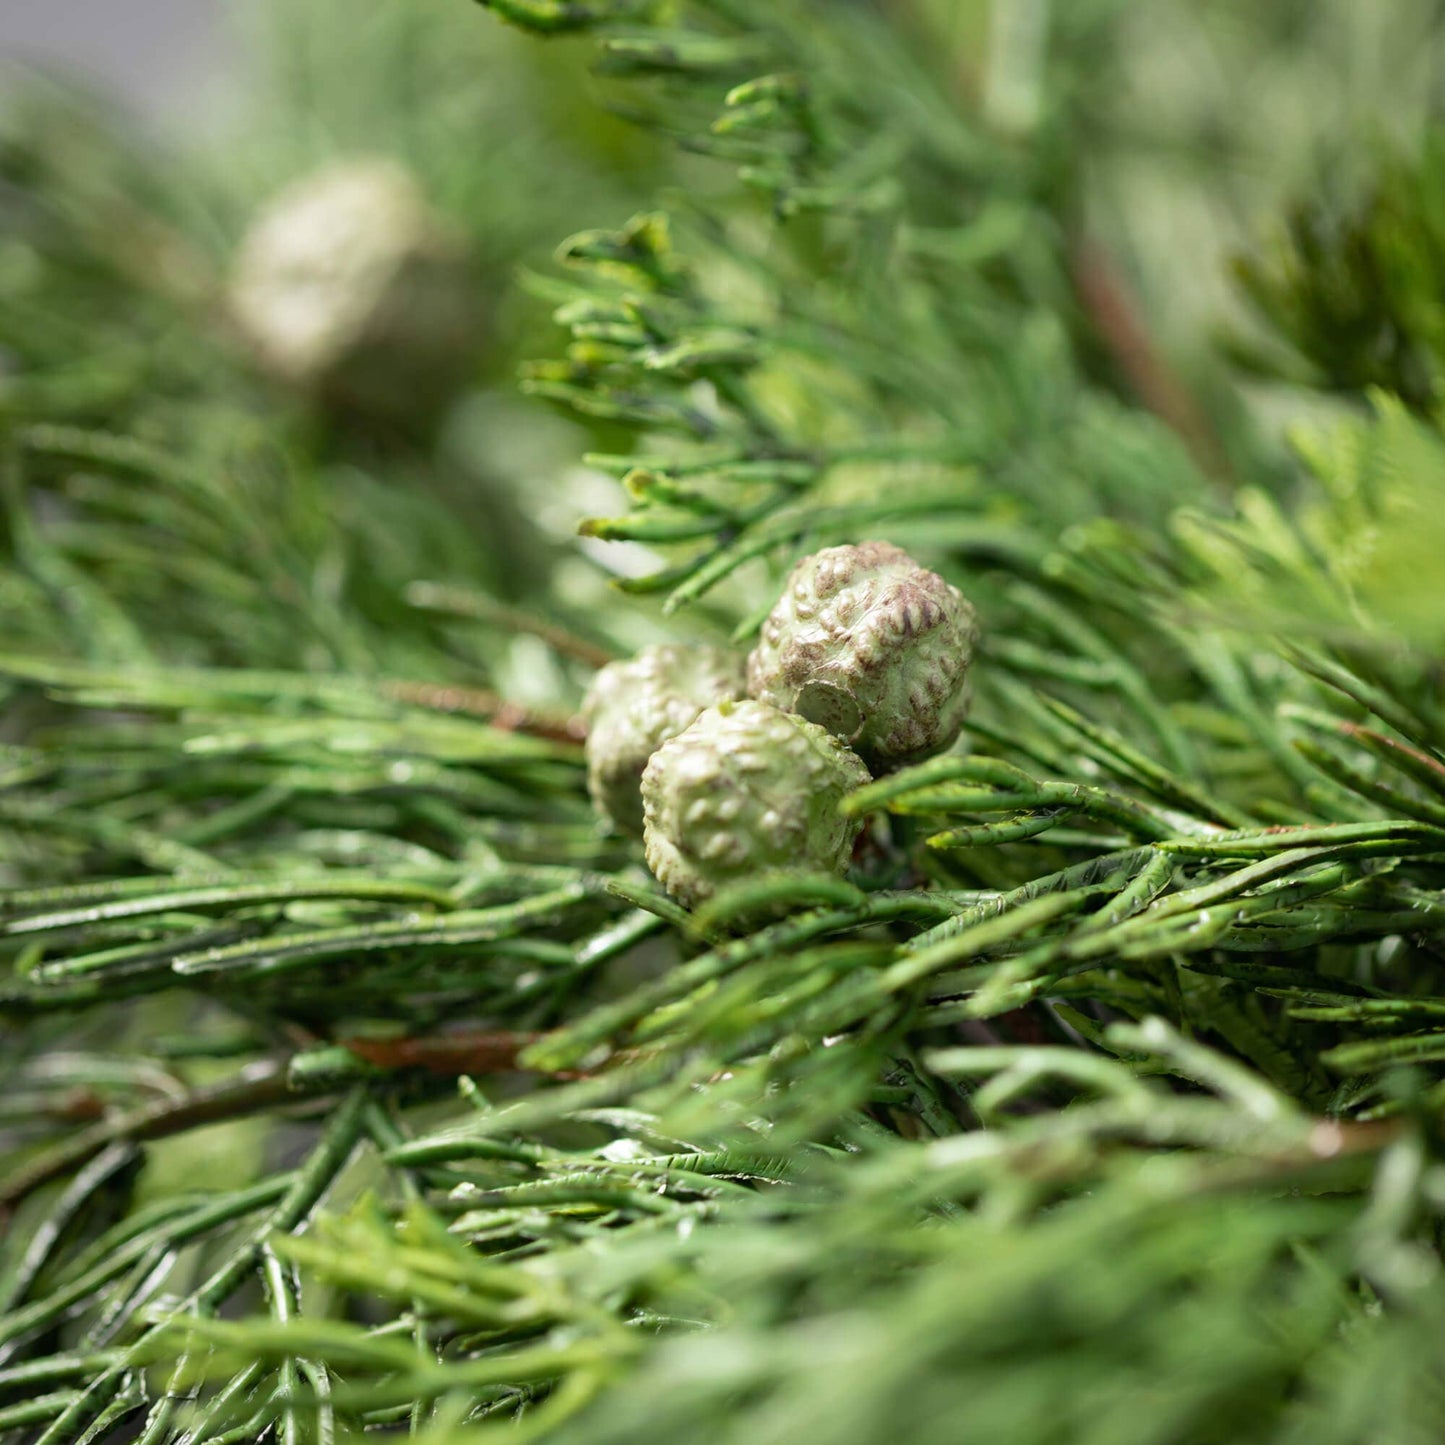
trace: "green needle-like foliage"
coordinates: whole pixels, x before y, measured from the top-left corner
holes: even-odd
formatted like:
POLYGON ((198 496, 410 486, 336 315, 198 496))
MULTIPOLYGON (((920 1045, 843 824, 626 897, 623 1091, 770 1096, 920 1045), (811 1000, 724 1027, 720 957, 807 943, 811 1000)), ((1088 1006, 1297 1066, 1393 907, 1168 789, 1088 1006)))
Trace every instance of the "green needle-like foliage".
MULTIPOLYGON (((357 7, 282 4, 263 120, 209 150, 159 163, 68 99, 12 113, 0 154, 9 207, 0 240, 4 644, 0 656, 0 1441, 29 1445, 358 1439, 616 1441, 1426 1445, 1444 1435, 1445 713, 1440 703, 1442 451, 1431 360, 1437 142, 1381 171, 1382 204, 1337 253, 1311 228, 1284 262, 1251 262, 1249 287, 1300 359, 1288 451, 1237 396, 1216 415, 1174 374, 1085 219, 1118 156, 1091 73, 1138 39, 1129 5, 998 5, 985 83, 959 85, 957 46, 978 67, 977 6, 823 0, 489 0, 508 30, 464 0, 357 7), (965 743, 849 796, 866 830, 847 879, 783 872, 744 880, 688 914, 650 880, 635 843, 604 834, 587 799, 577 706, 592 668, 650 636, 750 639, 796 559, 825 544, 882 537, 906 546, 977 604, 984 629, 965 743), (495 340, 457 403, 415 429, 371 430, 264 383, 228 330, 215 288, 248 213, 274 186, 333 155, 391 146, 463 229, 495 309, 495 340), (525 362, 522 388, 576 418, 501 398, 499 375, 557 335, 514 299, 516 265, 565 333, 562 355, 525 362), (582 59, 596 98, 651 140, 588 129, 582 59), (590 541, 565 547, 547 530, 560 507, 590 541), (1345 394, 1322 422, 1314 387, 1345 394)), ((1201 397, 1231 385, 1218 357, 1201 397)))

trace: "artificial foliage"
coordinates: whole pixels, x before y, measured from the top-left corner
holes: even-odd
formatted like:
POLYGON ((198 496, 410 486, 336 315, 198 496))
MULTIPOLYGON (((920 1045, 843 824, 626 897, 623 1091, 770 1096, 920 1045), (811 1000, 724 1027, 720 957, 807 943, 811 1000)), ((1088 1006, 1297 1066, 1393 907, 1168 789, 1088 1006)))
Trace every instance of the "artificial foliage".
MULTIPOLYGON (((1178 261, 1117 262, 1148 230, 1107 224, 1151 129, 1118 130, 1125 55, 1277 53, 1283 95, 1339 60, 1319 38, 1356 5, 1195 6, 836 0, 502 0, 352 5, 297 0, 266 7, 278 42, 251 121, 214 145, 159 158, 85 100, 39 85, 10 107, 0 137, 0 543, 0 939, 0 1441, 10 1442, 617 1441, 1424 1445, 1444 1435, 1445 800, 1436 246, 1441 143, 1358 144, 1375 177, 1350 198, 1307 194, 1240 264, 1259 317, 1230 311, 1225 346, 1159 342, 1152 282, 1178 261), (745 868, 685 908, 648 873, 639 841, 608 829, 588 796, 581 700, 598 669, 651 643, 748 649, 802 557, 875 539, 895 543, 970 599, 981 625, 962 740, 939 755, 840 790, 831 822, 858 842, 848 867, 745 868), (389 158, 455 223, 488 312, 484 347, 439 415, 346 418, 266 376, 227 322, 221 277, 264 199, 323 163, 389 158)), ((1232 114, 1188 173, 1205 202, 1231 194, 1232 114)), ((1422 0, 1389 33, 1439 38, 1439 8, 1422 0)))

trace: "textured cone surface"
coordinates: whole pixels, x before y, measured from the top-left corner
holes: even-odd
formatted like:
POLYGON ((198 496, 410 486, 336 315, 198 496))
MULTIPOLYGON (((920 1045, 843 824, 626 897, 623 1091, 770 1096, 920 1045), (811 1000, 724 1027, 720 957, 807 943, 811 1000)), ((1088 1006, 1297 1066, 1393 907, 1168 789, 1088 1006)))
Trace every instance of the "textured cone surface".
POLYGON ((589 788, 595 805, 618 829, 640 836, 644 825, 640 786, 646 763, 662 744, 691 725, 705 708, 744 696, 744 663, 737 654, 708 646, 660 645, 644 649, 632 659, 609 664, 598 672, 583 706, 588 727, 587 750, 589 788))
POLYGON ((396 419, 437 403, 460 379, 477 347, 477 307, 463 248, 403 168, 389 161, 365 160, 338 165, 303 178, 274 199, 256 220, 240 246, 230 275, 230 315, 266 370, 285 384, 330 404, 396 419))
POLYGON ((844 871, 862 823, 841 816, 838 806, 843 797, 870 779, 861 760, 823 728, 764 703, 747 701, 712 708, 656 752, 643 775, 646 856, 649 867, 672 896, 693 907, 724 886, 780 867, 844 871))
POLYGON ((780 601, 766 620, 748 666, 749 695, 814 721, 849 743, 876 772, 922 759, 949 746, 959 734, 969 701, 968 673, 977 634, 974 610, 957 589, 889 543, 871 542, 825 549, 800 563, 791 575, 780 601))

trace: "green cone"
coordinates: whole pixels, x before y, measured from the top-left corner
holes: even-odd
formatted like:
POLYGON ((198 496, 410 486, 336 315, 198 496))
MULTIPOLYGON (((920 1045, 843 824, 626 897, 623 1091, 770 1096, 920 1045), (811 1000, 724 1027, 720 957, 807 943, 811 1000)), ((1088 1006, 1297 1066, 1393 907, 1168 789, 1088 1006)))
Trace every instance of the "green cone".
POLYGON ((587 753, 589 790, 596 806, 619 830, 640 836, 644 825, 640 783, 647 761, 662 744, 689 726, 706 707, 744 696, 744 664, 739 655, 713 647, 666 644, 645 648, 632 659, 609 664, 598 672, 583 706, 588 726, 587 753))
POLYGON ((762 702, 744 701, 711 708, 654 754, 642 778, 647 865, 672 896, 693 907, 725 885, 773 868, 809 868, 843 872, 862 823, 840 815, 839 801, 870 778, 862 761, 821 727, 762 702))
POLYGON ((749 695, 814 721, 849 744, 877 773, 925 758, 949 746, 957 738, 969 703, 968 671, 977 635, 975 612, 958 590, 891 544, 878 541, 826 549, 802 561, 792 573, 780 601, 762 626, 760 641, 747 662, 749 695))
POLYGON ((231 270, 227 296, 231 318, 263 369, 286 386, 330 407, 400 421, 438 404, 464 375, 477 349, 479 315, 463 244, 442 218, 433 211, 408 171, 390 160, 366 159, 338 164, 300 178, 265 207, 243 240, 231 270))

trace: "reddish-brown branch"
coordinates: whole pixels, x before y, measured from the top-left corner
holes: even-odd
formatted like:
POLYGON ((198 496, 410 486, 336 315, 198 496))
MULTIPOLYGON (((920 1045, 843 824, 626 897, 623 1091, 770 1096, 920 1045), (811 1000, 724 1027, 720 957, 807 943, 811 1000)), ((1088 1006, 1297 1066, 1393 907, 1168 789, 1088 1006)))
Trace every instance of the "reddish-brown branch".
POLYGON ((473 1030, 399 1038, 349 1038, 338 1041, 344 1048, 375 1067, 387 1070, 418 1069, 444 1077, 505 1072, 518 1069, 518 1056, 540 1036, 526 1032, 473 1030))
POLYGON ((1201 406, 1158 348, 1143 321, 1138 304, 1123 276, 1103 248, 1086 238, 1074 243, 1071 259, 1071 273, 1077 297, 1099 337, 1141 403, 1181 437, 1201 467, 1212 476, 1225 476, 1229 469, 1224 450, 1201 406))
MULTIPOLYGON (((123 1140, 143 1142, 325 1096, 325 1089, 309 1095, 293 1086, 287 1060, 252 1066, 235 1078, 210 1088, 195 1090, 178 1099, 170 1097, 102 1119, 67 1136, 0 1181, 0 1221, 23 1198, 42 1185, 82 1167, 109 1146, 123 1140)), ((337 1042, 363 1061, 383 1070, 419 1069, 443 1077, 495 1074, 518 1069, 518 1055, 539 1036, 533 1033, 475 1030, 395 1039, 348 1038, 337 1042)), ((579 1075, 561 1072, 554 1077, 571 1079, 579 1075)))
POLYGON ((1445 764, 1419 749, 1389 737, 1373 729, 1343 720, 1339 725, 1340 732, 1346 736, 1363 739, 1367 738, 1378 745, 1397 753, 1407 756, 1445 780, 1445 764))
POLYGON ((144 1141, 167 1137, 197 1127, 241 1117, 297 1101, 297 1096, 289 1092, 285 1067, 269 1065, 212 1088, 194 1091, 179 1099, 167 1097, 93 1124, 61 1140, 0 1182, 0 1219, 19 1201, 39 1186, 81 1167, 107 1147, 121 1140, 144 1141))
POLYGON ((585 728, 580 718, 551 714, 543 714, 506 699, 489 690, 450 685, 395 680, 384 684, 385 694, 399 701, 436 711, 465 714, 482 718, 500 730, 519 732, 553 741, 576 743, 585 740, 585 728))
POLYGON ((476 593, 431 582, 416 582, 408 589, 408 598, 414 605, 486 623, 506 631, 535 636, 560 655, 570 657, 592 668, 600 668, 614 660, 617 654, 610 648, 579 635, 564 625, 476 593))

